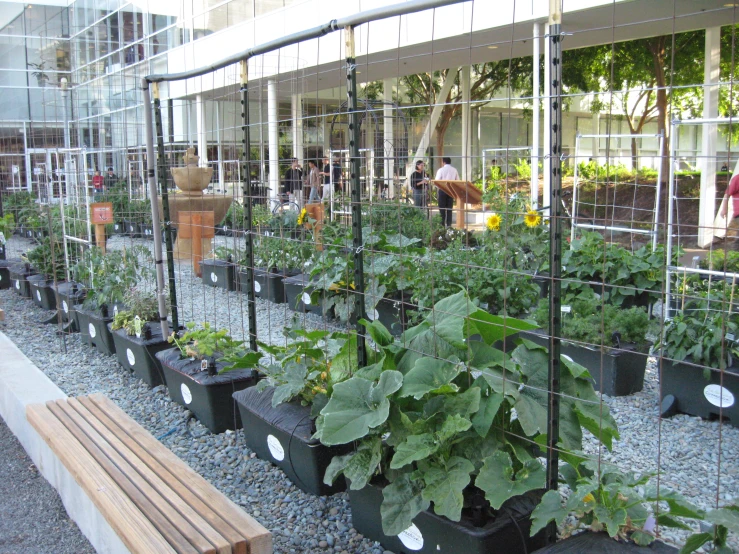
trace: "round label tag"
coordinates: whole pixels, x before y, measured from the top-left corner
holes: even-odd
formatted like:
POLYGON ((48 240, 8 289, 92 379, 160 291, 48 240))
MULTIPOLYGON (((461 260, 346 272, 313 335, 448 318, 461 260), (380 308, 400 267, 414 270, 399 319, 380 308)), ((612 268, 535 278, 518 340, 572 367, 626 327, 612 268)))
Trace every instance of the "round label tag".
POLYGON ((132 224, 130 227, 130 232, 134 232, 135 230, 134 226, 132 224))
POLYGON ((210 275, 212 283, 216 283, 218 280, 218 279, 217 275, 213 272, 212 271, 210 275))
POLYGON ((310 305, 311 303, 311 299, 310 295, 306 292, 305 291, 302 295, 302 302, 306 305, 310 305))
POLYGON ((40 290, 37 289, 36 292, 36 296, 38 301, 40 302, 41 300, 41 295, 40 290))
POLYGON ((278 461, 284 461, 284 450, 280 442, 277 438, 270 434, 267 438, 267 444, 270 452, 273 458, 278 461))
POLYGON ((734 405, 735 401, 734 395, 727 389, 716 384, 709 384, 704 389, 704 395, 708 402, 715 406, 722 408, 728 408, 734 405))
POLYGON ((91 338, 95 338, 96 336, 96 330, 94 325, 92 324, 94 323, 89 323, 88 328, 89 334, 91 338))
POLYGON ((254 283, 254 289, 256 293, 262 292, 261 291, 261 286, 259 282, 255 280, 254 283))
POLYGON ((68 305, 66 301, 64 299, 62 302, 62 305, 64 312, 68 314, 69 312, 68 305))
POLYGON ((127 359, 130 365, 133 366, 135 365, 135 357, 131 349, 127 347, 126 356, 127 354, 127 359))
POLYGON ((191 392, 187 386, 185 383, 181 384, 181 393, 185 404, 190 404, 192 401, 192 396, 191 392))
POLYGON ((20 290, 20 281, 18 280, 16 280, 15 285, 16 289, 20 290))
POLYGON ((424 542, 422 534, 415 524, 413 524, 398 535, 399 538, 405 547, 411 550, 420 550, 423 548, 424 542))

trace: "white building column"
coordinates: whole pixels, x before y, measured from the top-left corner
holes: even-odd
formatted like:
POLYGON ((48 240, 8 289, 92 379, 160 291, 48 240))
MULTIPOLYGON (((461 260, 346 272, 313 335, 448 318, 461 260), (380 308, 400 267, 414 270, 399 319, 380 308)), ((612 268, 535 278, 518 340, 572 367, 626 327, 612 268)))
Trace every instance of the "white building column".
POLYGON ((389 103, 393 102, 393 79, 385 79, 383 82, 383 99, 386 103, 383 109, 383 144, 384 166, 384 182, 388 187, 389 197, 394 198, 395 194, 394 172, 395 172, 394 158, 395 154, 394 145, 394 120, 393 108, 389 103))
POLYGON ((533 28, 533 97, 532 130, 532 153, 530 161, 531 165, 531 176, 530 199, 532 209, 538 209, 539 176, 540 132, 540 113, 541 109, 540 86, 540 47, 541 23, 534 23, 533 28))
MULTIPOLYGON (((706 247, 713 241, 713 223, 715 216, 716 180, 716 168, 717 126, 713 124, 703 124, 702 129, 702 140, 699 165, 701 173, 698 243, 698 247, 706 247)), ((720 45, 720 27, 706 29, 705 47, 703 119, 714 119, 718 117, 720 45)), ((672 139, 677 140, 673 135, 672 139)))
POLYGON ((279 190, 280 175, 279 174, 279 148, 278 117, 277 86, 274 80, 268 80, 268 141, 269 163, 269 190, 268 197, 275 198, 279 190))
POLYGON ((470 149, 471 137, 471 108, 470 104, 471 70, 471 66, 466 66, 461 69, 460 79, 462 102, 462 143, 461 178, 466 181, 471 180, 471 147, 470 149))
POLYGON ((545 102, 544 106, 543 121, 544 125, 543 140, 544 144, 543 149, 543 194, 542 205, 548 208, 542 213, 549 216, 549 212, 551 189, 551 161, 549 157, 551 149, 551 99, 548 94, 549 84, 551 80, 550 64, 549 62, 551 55, 549 32, 549 25, 545 23, 544 82, 545 80, 544 93, 545 102))
POLYGON ((207 155, 207 131, 205 119, 205 111, 204 100, 201 94, 196 94, 196 116, 197 138, 197 146, 199 158, 199 163, 201 167, 206 167, 208 162, 207 155))
POLYGON ((293 143, 292 153, 293 157, 297 159, 302 167, 304 163, 304 145, 303 122, 302 99, 302 94, 293 94, 291 98, 292 137, 292 145, 293 143))

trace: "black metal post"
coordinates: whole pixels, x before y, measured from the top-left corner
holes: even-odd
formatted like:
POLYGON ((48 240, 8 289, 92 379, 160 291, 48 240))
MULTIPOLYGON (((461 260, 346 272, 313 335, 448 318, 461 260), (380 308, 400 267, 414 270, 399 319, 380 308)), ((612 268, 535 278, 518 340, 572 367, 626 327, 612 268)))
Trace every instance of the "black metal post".
POLYGON ((248 287, 247 292, 249 340, 251 350, 256 352, 258 347, 257 342, 256 301, 254 283, 253 222, 252 218, 253 190, 251 184, 251 166, 248 91, 248 60, 241 60, 241 90, 242 128, 244 133, 242 142, 244 150, 242 169, 242 187, 244 202, 244 209, 246 229, 246 244, 245 248, 246 260, 246 270, 248 287))
MULTIPOLYGON (((550 81, 548 85, 549 107, 551 111, 551 149, 549 153, 551 165, 551 181, 549 205, 550 209, 550 271, 552 280, 551 285, 549 331, 550 340, 549 349, 547 449, 547 470, 546 489, 557 490, 559 482, 558 477, 559 455, 557 448, 559 439, 560 399, 560 368, 561 305, 562 244, 561 164, 562 118, 562 90, 561 85, 562 67, 561 26, 559 17, 552 14, 547 39, 550 43, 549 47, 550 81)), ((556 541, 557 527, 553 521, 546 530, 548 544, 556 541)))
POLYGON ((168 197, 168 186, 161 109, 161 103, 157 84, 155 82, 152 86, 156 135, 157 139, 157 170, 162 202, 162 210, 166 250, 168 273, 171 318, 174 332, 178 331, 179 327, 177 301, 173 250, 172 227, 168 197))
POLYGON ((361 210, 360 157, 359 147, 360 131, 360 120, 358 112, 354 27, 348 26, 345 30, 349 127, 349 138, 351 204, 353 248, 354 263, 355 307, 351 320, 357 331, 357 343, 358 367, 366 367, 366 355, 364 335, 364 328, 358 321, 366 317, 364 308, 365 294, 363 261, 362 215, 361 210))

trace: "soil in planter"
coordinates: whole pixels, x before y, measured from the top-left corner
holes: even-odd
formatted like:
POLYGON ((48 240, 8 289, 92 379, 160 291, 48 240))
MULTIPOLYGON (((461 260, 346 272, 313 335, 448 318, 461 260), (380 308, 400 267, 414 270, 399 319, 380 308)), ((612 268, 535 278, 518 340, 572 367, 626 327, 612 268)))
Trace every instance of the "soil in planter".
MULTIPOLYGON (((250 369, 236 370, 220 375, 209 375, 208 371, 202 369, 201 360, 181 359, 179 349, 173 348, 156 354, 162 366, 170 397, 175 401, 191 411, 199 421, 214 433, 220 433, 230 429, 239 429, 242 425, 240 415, 232 395, 236 392, 256 384, 259 379, 258 373, 250 369)), ((226 364, 216 362, 216 371, 221 370, 226 364)))
MULTIPOLYGON (((156 353, 171 348, 166 338, 162 337, 161 325, 151 322, 148 324, 151 331, 151 339, 146 339, 144 335, 140 337, 128 335, 124 329, 110 330, 114 341, 117 360, 121 366, 131 371, 140 379, 151 387, 164 384, 165 380, 161 363, 156 357, 156 353)), ((108 324, 109 329, 111 324, 108 324)))
POLYGON ((232 291, 236 290, 236 267, 233 262, 218 260, 205 260, 201 262, 202 280, 204 284, 232 291))
POLYGON ((371 540, 379 541, 384 548, 399 554, 435 554, 439 552, 466 554, 487 554, 491 553, 522 554, 528 553, 544 545, 544 532, 529 538, 532 512, 541 499, 542 492, 533 491, 510 499, 503 504, 496 517, 477 527, 472 524, 472 516, 464 509, 461 522, 454 522, 429 510, 420 513, 413 521, 413 525, 397 536, 390 537, 383 533, 380 510, 383 497, 381 487, 370 485, 358 491, 349 489, 353 525, 356 530, 371 540))
POLYGON ((648 546, 639 546, 633 543, 620 542, 611 538, 605 533, 597 533, 585 532, 536 551, 534 554, 644 554, 652 553, 657 554, 676 554, 678 550, 659 541, 654 542, 648 546))
POLYGON ((346 454, 352 450, 351 444, 338 447, 328 447, 311 438, 315 430, 313 421, 310 417, 310 407, 301 405, 299 401, 281 404, 276 407, 272 407, 273 388, 269 388, 260 393, 253 388, 248 388, 232 395, 239 406, 246 444, 262 459, 268 460, 282 469, 294 484, 304 491, 316 495, 330 495, 345 490, 344 480, 337 480, 333 487, 323 484, 325 472, 333 457, 346 454))

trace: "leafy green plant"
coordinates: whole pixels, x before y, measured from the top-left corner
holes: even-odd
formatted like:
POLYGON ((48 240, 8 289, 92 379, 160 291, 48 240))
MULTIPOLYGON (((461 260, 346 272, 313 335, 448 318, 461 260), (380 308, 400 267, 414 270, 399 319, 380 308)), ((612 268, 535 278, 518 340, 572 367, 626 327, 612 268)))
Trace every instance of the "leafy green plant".
POLYGON ((739 335, 739 314, 734 313, 729 314, 718 311, 712 312, 702 312, 678 313, 665 328, 658 347, 663 349, 663 355, 668 358, 680 362, 690 356, 693 362, 707 367, 724 369, 732 365, 735 358, 739 357, 739 344, 734 340, 727 340, 727 334, 739 335))
POLYGON ((178 348, 182 358, 190 358, 201 359, 219 354, 221 359, 235 356, 243 352, 243 341, 235 340, 230 336, 227 329, 216 330, 207 322, 202 323, 201 329, 196 329, 195 322, 187 322, 186 327, 187 331, 180 336, 174 331, 167 340, 178 348))
MULTIPOLYGON (((256 235, 254 239, 254 266, 271 270, 293 270, 297 269, 302 271, 304 267, 308 267, 316 247, 312 242, 280 236, 270 236, 256 235)), ((240 262, 241 266, 246 266, 246 259, 242 258, 240 262)))
POLYGON ((735 551, 727 545, 728 532, 739 534, 739 507, 735 505, 731 505, 709 511, 703 518, 707 522, 712 524, 709 530, 695 533, 689 537, 679 554, 690 554, 700 548, 708 544, 711 552, 717 554, 731 554, 735 551))
POLYGON ((739 252, 728 250, 718 249, 710 251, 707 258, 700 261, 698 265, 702 268, 718 271, 723 271, 733 273, 739 273, 739 252))
MULTIPOLYGON (((380 322, 363 322, 376 347, 368 352, 369 366, 356 371, 353 376, 335 385, 329 399, 316 421, 316 437, 328 446, 356 442, 356 452, 333 458, 324 478, 327 485, 342 473, 350 479, 352 489, 360 489, 379 476, 384 484, 381 512, 384 533, 394 536, 408 528, 416 515, 432 505, 435 513, 459 522, 468 495, 476 493, 487 499, 486 512, 492 517, 508 498, 544 487, 545 473, 536 445, 546 431, 548 353, 524 339, 509 355, 494 346, 520 331, 533 328, 532 323, 487 314, 462 291, 441 300, 420 324, 406 331, 398 344, 380 322)), ((560 428, 562 448, 580 450, 584 428, 593 433, 608 449, 618 434, 613 418, 598 402, 586 369, 562 358, 563 414, 560 428)))
POLYGON ((51 280, 64 281, 66 276, 63 253, 63 247, 61 243, 54 240, 53 246, 51 237, 44 237, 38 246, 28 251, 26 255, 29 263, 42 275, 51 280), (54 254, 52 257, 52 245, 54 250, 54 254))
POLYGON ((14 216, 17 226, 25 226, 25 210, 30 208, 37 209, 35 205, 35 199, 31 193, 26 191, 12 193, 3 198, 3 203, 4 211, 14 216))
POLYGON ((522 158, 514 163, 515 168, 517 177, 520 179, 530 180, 532 176, 531 164, 528 159, 522 158))
POLYGON ((271 212, 267 206, 263 204, 256 204, 252 206, 252 226, 255 228, 260 227, 267 226, 272 216, 271 212))
POLYGON ((363 215, 364 224, 374 233, 398 234, 413 239, 420 239, 423 245, 429 245, 432 229, 437 229, 441 227, 440 219, 430 222, 426 215, 427 211, 399 202, 380 202, 371 204, 363 215))
POLYGON ((0 232, 6 239, 10 237, 12 233, 15 228, 15 217, 13 213, 8 213, 0 218, 0 232))
POLYGON ((111 327, 115 330, 123 328, 130 337, 137 333, 135 322, 138 316, 140 322, 144 323, 158 320, 159 316, 158 302, 154 291, 145 291, 138 287, 134 287, 124 294, 123 302, 126 308, 115 316, 111 327))
POLYGON ((213 254, 213 259, 229 262, 233 261, 234 250, 230 248, 222 246, 219 246, 214 249, 213 254))
POLYGON ((151 204, 149 199, 144 200, 131 200, 129 206, 129 210, 132 220, 142 224, 152 224, 152 219, 151 204))

